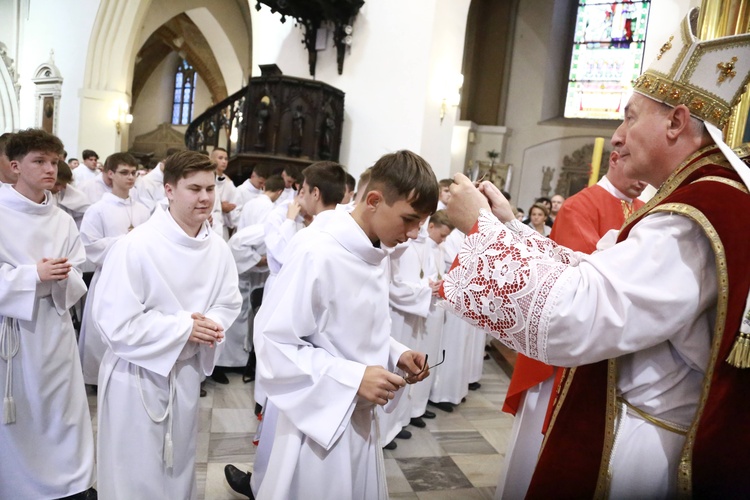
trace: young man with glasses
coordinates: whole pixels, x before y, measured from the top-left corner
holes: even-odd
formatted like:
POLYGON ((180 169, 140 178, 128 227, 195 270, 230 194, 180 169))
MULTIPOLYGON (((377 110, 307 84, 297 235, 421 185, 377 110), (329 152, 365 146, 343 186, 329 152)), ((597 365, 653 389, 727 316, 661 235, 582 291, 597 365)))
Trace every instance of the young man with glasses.
POLYGON ((129 195, 136 179, 137 162, 133 156, 127 153, 116 153, 106 158, 103 175, 112 184, 112 192, 103 194, 102 198, 86 211, 81 226, 81 239, 84 245, 88 261, 96 267, 89 289, 84 310, 79 341, 79 347, 85 383, 94 386, 98 384, 99 367, 106 348, 99 332, 93 327, 91 309, 97 284, 106 255, 115 242, 148 219, 150 215, 148 208, 129 195))

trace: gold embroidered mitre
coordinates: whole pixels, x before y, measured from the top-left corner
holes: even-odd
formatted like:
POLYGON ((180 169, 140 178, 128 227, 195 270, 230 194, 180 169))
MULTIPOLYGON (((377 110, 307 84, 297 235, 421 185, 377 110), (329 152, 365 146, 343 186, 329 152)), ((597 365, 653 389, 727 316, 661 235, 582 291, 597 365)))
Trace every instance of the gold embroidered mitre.
POLYGON ((677 32, 665 40, 656 58, 646 70, 634 83, 634 91, 658 101, 673 106, 684 104, 690 109, 692 115, 721 129, 725 126, 730 117, 732 109, 738 102, 750 79, 750 33, 703 41, 696 36, 698 15, 698 9, 693 9, 682 22, 677 32))

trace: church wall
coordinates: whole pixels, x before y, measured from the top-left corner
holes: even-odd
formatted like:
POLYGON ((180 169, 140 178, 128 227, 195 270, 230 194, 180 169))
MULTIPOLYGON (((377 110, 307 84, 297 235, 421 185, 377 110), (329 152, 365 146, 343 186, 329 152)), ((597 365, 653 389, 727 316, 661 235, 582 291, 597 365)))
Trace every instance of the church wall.
MULTIPOLYGON (((431 95, 434 74, 459 74, 469 0, 379 0, 365 3, 353 25, 353 44, 345 59, 343 75, 337 73, 335 48, 330 37, 327 49, 318 53, 316 78, 346 92, 343 138, 340 160, 356 176, 384 154, 400 149, 409 149, 422 154, 432 163, 438 177, 448 174, 453 118, 446 117, 441 129, 438 115, 441 102, 431 95)), ((276 63, 286 75, 310 78, 307 62, 307 53, 301 43, 303 30, 295 27, 292 19, 281 25, 279 16, 264 6, 259 13, 253 10, 253 75, 259 75, 258 64, 276 63)))
MULTIPOLYGON (((565 155, 570 154, 584 143, 592 143, 595 137, 604 137, 608 142, 618 123, 583 126, 560 120, 541 122, 543 97, 546 92, 558 92, 559 89, 545 89, 545 69, 549 61, 549 46, 561 42, 549 38, 553 22, 563 22, 553 19, 554 2, 547 0, 521 0, 519 7, 513 51, 506 123, 509 133, 504 161, 514 166, 511 190, 514 202, 525 209, 539 196, 542 180, 542 168, 546 166, 559 167, 565 155)), ((663 39, 670 34, 691 7, 700 5, 700 0, 654 0, 651 7, 644 60, 647 64, 657 53, 663 39)), ((553 191, 558 179, 559 169, 551 180, 553 191)), ((482 157, 485 152, 477 150, 477 157, 482 157)))
POLYGON ((74 2, 65 2, 50 0, 39 0, 31 2, 20 2, 22 10, 18 56, 19 83, 21 84, 20 109, 21 128, 36 127, 36 106, 34 85, 31 80, 36 69, 42 64, 49 61, 50 50, 54 48, 54 63, 59 68, 63 78, 62 95, 58 112, 59 123, 57 132, 70 156, 80 158, 79 141, 79 121, 80 111, 79 92, 83 85, 86 57, 91 29, 93 25, 98 6, 99 0, 78 0, 74 2))

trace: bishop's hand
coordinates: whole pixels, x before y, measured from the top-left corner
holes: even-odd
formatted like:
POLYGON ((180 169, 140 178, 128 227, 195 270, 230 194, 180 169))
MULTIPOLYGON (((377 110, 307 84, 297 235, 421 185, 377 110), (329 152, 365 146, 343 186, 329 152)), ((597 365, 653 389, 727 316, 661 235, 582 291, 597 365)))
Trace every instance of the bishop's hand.
POLYGON ((508 201, 496 185, 487 181, 483 181, 479 186, 479 191, 484 194, 489 202, 492 213, 502 222, 505 223, 515 219, 515 215, 508 201))
POLYGON ((454 175, 454 183, 450 187, 451 197, 447 204, 447 212, 450 219, 457 228, 464 233, 468 233, 479 218, 480 210, 485 209, 490 210, 490 205, 487 199, 467 177, 460 173, 454 175))

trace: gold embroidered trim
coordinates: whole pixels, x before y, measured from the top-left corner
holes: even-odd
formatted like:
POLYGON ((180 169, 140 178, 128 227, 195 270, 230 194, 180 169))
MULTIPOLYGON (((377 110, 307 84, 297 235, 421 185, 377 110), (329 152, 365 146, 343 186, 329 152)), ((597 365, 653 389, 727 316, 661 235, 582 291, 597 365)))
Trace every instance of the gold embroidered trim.
POLYGON ((671 432, 682 435, 686 435, 688 428, 685 426, 668 421, 651 415, 639 408, 633 405, 621 396, 616 399, 623 404, 634 413, 643 419, 658 427, 671 432))
POLYGON ((658 75, 655 71, 648 69, 634 82, 634 90, 649 97, 674 107, 680 104, 687 106, 693 116, 713 124, 720 128, 728 121, 732 110, 730 104, 708 90, 697 87, 688 82, 675 81, 667 77, 658 75))
POLYGON ((704 378, 702 390, 695 416, 688 431, 678 467, 678 495, 682 497, 692 497, 692 457, 698 425, 700 422, 711 387, 711 382, 723 337, 728 305, 729 283, 725 251, 717 232, 704 214, 694 207, 680 203, 669 203, 656 208, 652 212, 669 212, 679 214, 689 218, 701 226, 711 244, 715 257, 718 291, 717 312, 711 348, 711 354, 704 378))
POLYGON ((606 416, 605 427, 604 440, 599 471, 599 475, 595 491, 594 498, 601 499, 608 499, 610 482, 612 477, 611 464, 612 453, 615 442, 618 421, 617 414, 617 368, 616 359, 609 359, 607 366, 607 375, 606 416))
POLYGON ((729 179, 723 177, 713 176, 708 176, 697 179, 690 184, 694 184, 700 182, 710 181, 717 182, 730 186, 739 190, 746 194, 749 194, 747 187, 743 183, 739 182, 729 179))
POLYGON ((563 404, 568 392, 576 371, 575 367, 571 368, 567 368, 567 374, 564 375, 564 382, 558 389, 560 395, 551 394, 551 399, 557 397, 557 401, 554 403, 553 412, 551 416, 547 431, 543 439, 542 446, 541 446, 539 455, 540 457, 547 442, 547 440, 553 429, 559 411, 563 404))

